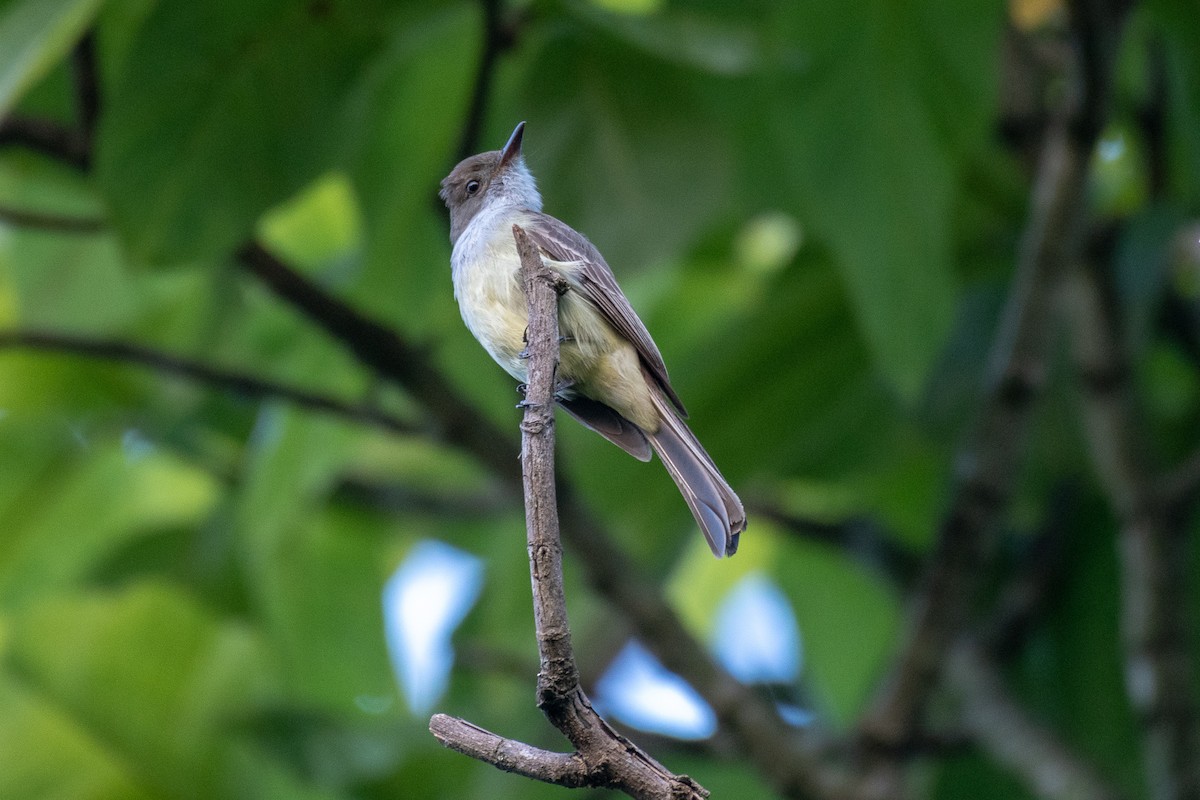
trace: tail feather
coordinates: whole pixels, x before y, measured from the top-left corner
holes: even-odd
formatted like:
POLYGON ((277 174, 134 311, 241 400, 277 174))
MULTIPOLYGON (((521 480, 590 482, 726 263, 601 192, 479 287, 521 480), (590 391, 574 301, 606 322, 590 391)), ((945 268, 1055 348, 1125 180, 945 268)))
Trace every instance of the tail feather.
POLYGON ((557 397, 558 405, 585 426, 598 433, 641 461, 649 461, 651 457, 651 449, 644 433, 638 427, 604 404, 581 395, 575 395, 571 397, 557 397))
POLYGON ((737 550, 740 534, 746 527, 745 513, 741 502, 692 432, 660 393, 655 390, 654 398, 662 423, 658 432, 647 436, 684 498, 706 538, 713 552, 718 558, 733 555, 737 550))

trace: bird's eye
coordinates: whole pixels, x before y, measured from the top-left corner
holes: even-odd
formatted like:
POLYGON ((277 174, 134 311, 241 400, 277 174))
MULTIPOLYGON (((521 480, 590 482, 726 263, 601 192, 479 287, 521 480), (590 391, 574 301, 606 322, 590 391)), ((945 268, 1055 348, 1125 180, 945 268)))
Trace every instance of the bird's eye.
POLYGON ((479 191, 481 183, 477 180, 469 180, 466 185, 466 190, 469 195, 473 195, 479 191))

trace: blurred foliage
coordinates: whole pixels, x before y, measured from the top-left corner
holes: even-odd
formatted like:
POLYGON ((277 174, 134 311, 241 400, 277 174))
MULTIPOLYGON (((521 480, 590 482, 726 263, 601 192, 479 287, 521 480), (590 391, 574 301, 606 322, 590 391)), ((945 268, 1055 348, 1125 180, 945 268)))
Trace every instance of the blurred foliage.
MULTIPOLYGON (((996 133, 1006 109, 1003 31, 1009 16, 1032 35, 1062 22, 1058 2, 604 0, 537 0, 506 11, 516 43, 499 60, 480 150, 499 146, 516 120, 527 119, 526 154, 552 213, 591 236, 608 259, 663 350, 698 433, 743 496, 819 520, 866 516, 918 552, 932 540, 1025 221, 1029 167, 996 133)), ((0 798, 537 798, 563 795, 441 750, 403 703, 384 650, 381 587, 416 540, 441 538, 486 560, 484 596, 457 636, 479 650, 534 662, 521 510, 476 463, 428 438, 401 436, 109 362, 5 348, 0 364, 0 798), (381 506, 344 489, 350 477, 445 501, 381 506), (454 513, 455 498, 491 499, 486 515, 454 513)), ((0 324, 123 338, 419 418, 418 408, 235 266, 230 253, 252 234, 331 290, 428 347, 444 370, 489 416, 516 431, 513 386, 463 330, 450 293, 446 220, 433 194, 455 158, 484 37, 480 4, 463 0, 3 0, 0 4, 0 111, 80 125, 73 98, 72 45, 94 29, 101 97, 91 170, 82 172, 20 147, 0 149, 0 207, 105 221, 104 231, 79 235, 0 223, 0 324)), ((1200 212, 1200 13, 1186 0, 1152 0, 1134 12, 1113 121, 1096 155, 1094 210, 1116 229, 1116 282, 1144 407, 1166 464, 1195 446, 1200 425, 1200 331, 1194 291, 1182 292, 1176 232, 1200 212)), ((574 425, 562 425, 562 469, 703 637, 723 594, 751 569, 771 573, 793 602, 804 640, 806 689, 824 722, 837 729, 854 721, 888 658, 903 608, 894 587, 841 552, 754 519, 733 562, 712 562, 670 480, 574 425)), ((1009 533, 1017 546, 1064 479, 1082 483, 1067 583, 1012 673, 1029 704, 1138 797, 1136 747, 1119 677, 1113 525, 1087 476, 1066 380, 1046 402, 1009 533)), ((471 664, 457 670, 441 708, 535 745, 561 746, 532 703, 533 676, 471 664)), ((940 797, 1024 797, 1009 778, 975 755, 931 767, 930 794, 940 797)), ((611 612, 588 595, 567 559, 579 657, 599 665, 616 651, 611 612)), ((665 751, 659 757, 725 796, 766 795, 742 764, 665 751)))

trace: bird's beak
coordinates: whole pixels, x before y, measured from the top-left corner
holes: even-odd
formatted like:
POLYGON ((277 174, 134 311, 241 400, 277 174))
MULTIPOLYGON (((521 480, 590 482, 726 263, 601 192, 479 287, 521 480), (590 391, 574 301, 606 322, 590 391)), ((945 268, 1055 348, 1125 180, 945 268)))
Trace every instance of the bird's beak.
POLYGON ((516 127, 501 152, 498 168, 504 168, 512 161, 520 157, 524 129, 526 124, 523 120, 516 127))

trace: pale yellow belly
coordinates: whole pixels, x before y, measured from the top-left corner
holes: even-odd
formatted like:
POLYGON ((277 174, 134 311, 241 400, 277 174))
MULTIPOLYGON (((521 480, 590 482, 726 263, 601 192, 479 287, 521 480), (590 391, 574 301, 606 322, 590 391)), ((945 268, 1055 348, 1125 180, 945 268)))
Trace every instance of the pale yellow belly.
MULTIPOLYGON (((609 325, 597 309, 570 288, 559 300, 559 335, 565 338, 560 347, 559 381, 574 391, 607 405, 643 429, 653 433, 658 430, 659 423, 635 348, 609 325)), ((527 382, 527 360, 520 355, 526 348, 527 305, 519 277, 519 263, 514 246, 505 248, 500 242, 487 250, 487 256, 457 278, 455 288, 464 322, 495 361, 518 381, 527 382)))

